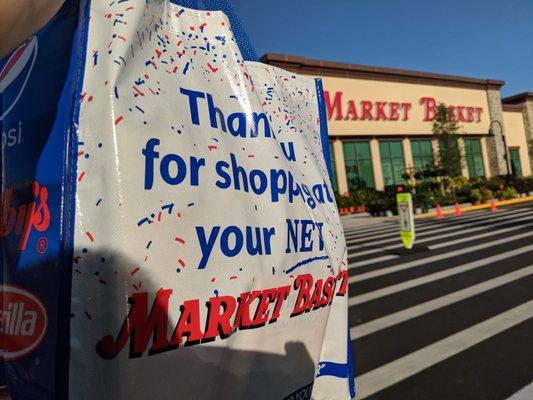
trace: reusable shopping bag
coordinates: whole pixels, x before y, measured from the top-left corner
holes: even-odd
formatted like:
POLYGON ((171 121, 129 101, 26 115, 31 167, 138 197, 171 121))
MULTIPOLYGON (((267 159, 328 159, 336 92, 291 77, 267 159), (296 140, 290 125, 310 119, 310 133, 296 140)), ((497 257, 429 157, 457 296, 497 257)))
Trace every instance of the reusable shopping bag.
MULTIPOLYGON (((3 264, 2 351, 9 391, 14 399, 346 399, 354 397, 347 325, 347 285, 346 248, 328 174, 326 121, 320 81, 252 61, 241 29, 228 2, 205 1, 206 10, 198 10, 195 2, 175 3, 165 0, 96 0, 79 3, 79 15, 71 16, 75 3, 64 7, 57 17, 75 33, 70 54, 59 57, 60 69, 70 60, 61 95, 55 94, 58 104, 48 103, 50 121, 35 137, 23 128, 21 144, 2 146, 2 260, 3 264)), ((23 126, 33 113, 31 98, 47 91, 50 83, 32 60, 38 60, 42 41, 51 40, 44 30, 21 46, 1 68, 3 133, 19 119, 23 126), (29 102, 23 109, 13 100, 17 91, 29 102)), ((59 44, 66 39, 54 29, 59 44)), ((45 52, 42 64, 53 63, 45 52)))

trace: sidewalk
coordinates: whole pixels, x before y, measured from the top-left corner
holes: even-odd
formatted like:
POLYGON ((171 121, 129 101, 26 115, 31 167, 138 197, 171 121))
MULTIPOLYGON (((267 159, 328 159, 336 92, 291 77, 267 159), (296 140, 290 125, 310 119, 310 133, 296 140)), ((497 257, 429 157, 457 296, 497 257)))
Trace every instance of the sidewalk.
MULTIPOLYGON (((533 201, 533 196, 524 197, 508 200, 496 201, 495 203, 497 207, 517 204, 531 202, 533 201)), ((474 211, 491 208, 491 203, 485 203, 485 204, 465 206, 461 205, 461 211, 464 212, 474 211)), ((432 217, 436 217, 436 212, 433 208, 432 210, 428 212, 423 214, 419 214, 414 216, 415 219, 420 219, 432 217)), ((449 215, 454 214, 455 211, 453 206, 448 206, 450 207, 443 208, 443 215, 449 215)))
MULTIPOLYGON (((345 230, 349 229, 375 226, 388 222, 397 221, 397 216, 387 217, 373 217, 367 213, 362 214, 354 214, 342 216, 340 218, 343 226, 345 230)), ((498 208, 500 207, 522 203, 533 202, 533 196, 528 196, 528 197, 499 201, 494 202, 498 208)), ((484 209, 489 209, 491 206, 489 202, 485 204, 475 205, 461 205, 461 212, 466 213, 472 211, 476 211, 484 209)), ((428 213, 420 214, 414 216, 415 220, 427 218, 433 218, 437 215, 435 209, 431 209, 428 213)), ((443 215, 453 215, 455 211, 453 206, 446 207, 443 207, 443 215)))

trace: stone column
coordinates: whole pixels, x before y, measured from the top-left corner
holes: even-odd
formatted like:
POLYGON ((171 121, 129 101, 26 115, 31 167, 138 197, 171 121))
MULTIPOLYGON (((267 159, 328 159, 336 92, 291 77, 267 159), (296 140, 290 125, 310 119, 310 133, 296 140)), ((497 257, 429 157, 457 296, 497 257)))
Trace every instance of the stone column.
POLYGON ((529 99, 525 102, 523 110, 523 118, 526 136, 528 146, 527 150, 531 168, 533 169, 533 158, 531 152, 529 152, 529 147, 532 140, 533 142, 533 98, 527 98, 529 99))
POLYGON ((482 137, 480 143, 481 141, 481 146, 483 158, 483 163, 484 167, 485 175, 486 178, 490 178, 492 176, 491 173, 488 156, 487 145, 487 139, 486 137, 482 137))
POLYGON ((375 184, 375 188, 378 190, 384 190, 384 183, 382 171, 381 166, 381 161, 380 157, 379 144, 378 140, 374 138, 370 140, 370 146, 372 162, 373 171, 375 184))
POLYGON ((505 156, 506 151, 503 140, 503 136, 505 133, 503 119, 503 110, 501 101, 501 97, 499 89, 491 88, 487 88, 487 95, 489 108, 490 126, 494 135, 493 137, 487 137, 487 142, 486 140, 490 174, 491 176, 507 174, 506 158, 505 156))
POLYGON ((333 143, 333 149, 335 161, 335 166, 337 177, 338 190, 341 195, 348 192, 348 188, 344 157, 342 140, 336 139, 333 143))

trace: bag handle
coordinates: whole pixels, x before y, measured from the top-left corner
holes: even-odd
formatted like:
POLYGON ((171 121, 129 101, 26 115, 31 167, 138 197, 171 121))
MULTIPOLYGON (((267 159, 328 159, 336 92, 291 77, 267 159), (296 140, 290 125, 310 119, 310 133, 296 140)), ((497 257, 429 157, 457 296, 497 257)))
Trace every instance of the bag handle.
MULTIPOLYGON (((244 60, 249 61, 257 61, 258 57, 242 23, 237 13, 230 0, 202 0, 206 10, 213 11, 222 11, 228 18, 237 43, 244 60)), ((169 0, 172 2, 181 6, 193 9, 201 9, 199 0, 169 0)))

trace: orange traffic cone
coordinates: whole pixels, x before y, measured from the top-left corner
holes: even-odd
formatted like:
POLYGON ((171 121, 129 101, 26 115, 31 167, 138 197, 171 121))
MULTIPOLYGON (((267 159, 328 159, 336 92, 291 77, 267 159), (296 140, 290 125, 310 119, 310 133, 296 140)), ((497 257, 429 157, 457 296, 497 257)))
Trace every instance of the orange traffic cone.
POLYGON ((442 219, 444 218, 444 214, 443 213, 440 205, 438 203, 436 206, 436 219, 442 219))
POLYGON ((494 212, 498 210, 498 207, 497 209, 496 203, 494 199, 491 199, 490 204, 490 210, 494 212))
POLYGON ((458 202, 456 202, 454 208, 455 206, 455 216, 462 216, 462 211, 460 206, 458 202))

